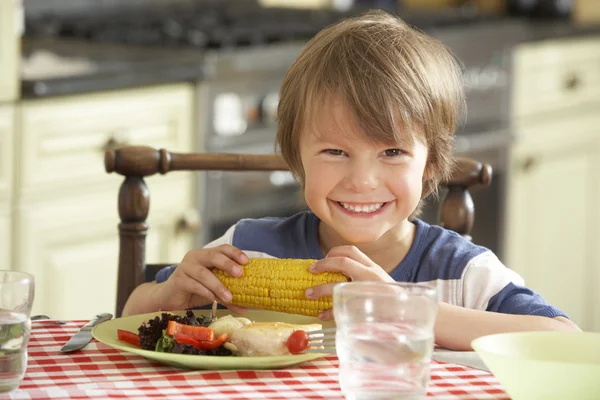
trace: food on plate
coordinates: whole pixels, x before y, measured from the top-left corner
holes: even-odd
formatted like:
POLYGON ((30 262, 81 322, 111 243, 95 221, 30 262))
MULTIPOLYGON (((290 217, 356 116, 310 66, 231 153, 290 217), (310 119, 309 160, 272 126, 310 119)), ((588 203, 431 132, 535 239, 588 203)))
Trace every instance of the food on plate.
POLYGON ((236 355, 243 356, 272 356, 289 355, 305 349, 307 344, 302 348, 288 348, 288 340, 295 331, 302 331, 306 337, 306 332, 314 331, 322 329, 320 324, 299 325, 277 322, 255 322, 233 332, 225 347, 230 350, 236 355))
POLYGON ((220 335, 226 332, 230 338, 236 330, 249 325, 253 322, 246 318, 240 317, 235 318, 230 315, 222 317, 213 319, 213 322, 208 326, 213 329, 216 335, 220 335))
POLYGON ((212 271, 220 281, 229 289, 233 296, 231 304, 247 307, 311 316, 317 316, 319 311, 332 308, 332 297, 313 300, 306 298, 305 291, 309 288, 326 283, 345 282, 349 280, 345 275, 335 272, 326 272, 314 274, 309 271, 309 267, 317 261, 309 259, 292 259, 252 258, 244 267, 244 274, 240 277, 234 277, 221 270, 216 269, 212 271))
POLYGON ((278 322, 253 322, 246 318, 229 315, 218 318, 209 316, 196 317, 192 311, 187 311, 185 316, 164 313, 142 324, 138 329, 138 334, 119 329, 117 331, 118 339, 145 350, 181 354, 225 356, 231 355, 238 356, 273 356, 297 354, 308 348, 308 332, 322 329, 320 324, 309 324, 303 325, 278 322))

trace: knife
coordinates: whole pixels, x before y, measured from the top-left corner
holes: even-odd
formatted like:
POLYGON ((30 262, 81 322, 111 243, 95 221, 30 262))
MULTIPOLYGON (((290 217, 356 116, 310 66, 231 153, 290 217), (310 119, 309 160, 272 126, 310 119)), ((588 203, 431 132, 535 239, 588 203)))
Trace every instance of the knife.
POLYGON ((103 313, 98 315, 87 323, 72 337, 68 341, 61 349, 61 352, 70 352, 78 350, 84 347, 91 341, 92 337, 91 332, 94 326, 106 321, 112 319, 112 314, 108 313, 103 313))

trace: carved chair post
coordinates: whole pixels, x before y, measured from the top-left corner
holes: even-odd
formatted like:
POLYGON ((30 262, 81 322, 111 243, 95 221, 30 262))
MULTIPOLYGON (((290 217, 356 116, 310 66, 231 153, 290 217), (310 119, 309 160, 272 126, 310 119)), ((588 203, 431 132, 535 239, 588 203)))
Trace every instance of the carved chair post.
POLYGON ((459 233, 468 240, 472 240, 470 233, 473 227, 475 216, 475 210, 473 200, 471 195, 468 189, 478 186, 487 186, 491 183, 492 175, 492 169, 490 165, 479 163, 473 160, 459 159, 457 163, 455 171, 450 181, 444 183, 448 190, 446 195, 439 208, 438 213, 438 218, 440 225, 455 232, 459 233))
POLYGON ((148 227, 146 220, 148 216, 150 203, 150 194, 147 186, 143 178, 158 172, 160 158, 157 151, 150 148, 128 148, 108 150, 105 155, 105 169, 109 173, 114 171, 126 177, 120 188, 118 196, 118 211, 121 222, 118 226, 120 239, 117 296, 116 316, 120 317, 127 298, 136 287, 145 281, 145 246, 148 227))

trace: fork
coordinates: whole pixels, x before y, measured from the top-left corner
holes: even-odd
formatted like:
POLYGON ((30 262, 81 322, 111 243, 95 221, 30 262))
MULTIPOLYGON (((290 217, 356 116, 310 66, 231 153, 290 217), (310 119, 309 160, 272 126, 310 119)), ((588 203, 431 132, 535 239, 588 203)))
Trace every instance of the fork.
POLYGON ((321 353, 336 354, 335 343, 335 336, 336 328, 328 328, 324 329, 306 332, 309 338, 308 345, 307 349, 300 352, 300 354, 313 353, 321 353))
POLYGON ((32 322, 37 322, 41 321, 45 322, 47 321, 51 323, 49 324, 54 324, 61 325, 66 324, 66 322, 61 320, 51 320, 51 318, 49 316, 45 315, 35 315, 30 318, 32 322))

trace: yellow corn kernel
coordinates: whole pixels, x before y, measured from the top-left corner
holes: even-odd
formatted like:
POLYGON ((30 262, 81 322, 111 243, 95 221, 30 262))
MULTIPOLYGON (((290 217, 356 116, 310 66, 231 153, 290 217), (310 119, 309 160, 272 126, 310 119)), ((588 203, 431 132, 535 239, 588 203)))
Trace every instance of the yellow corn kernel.
POLYGON ((305 259, 288 259, 252 258, 249 263, 243 266, 245 272, 241 277, 236 278, 218 269, 212 270, 216 276, 232 293, 232 304, 245 307, 263 309, 310 316, 317 316, 319 311, 332 308, 332 297, 312 300, 306 298, 305 291, 309 288, 327 283, 340 282, 345 282, 349 280, 345 275, 335 272, 311 273, 308 268, 317 260, 305 259))

